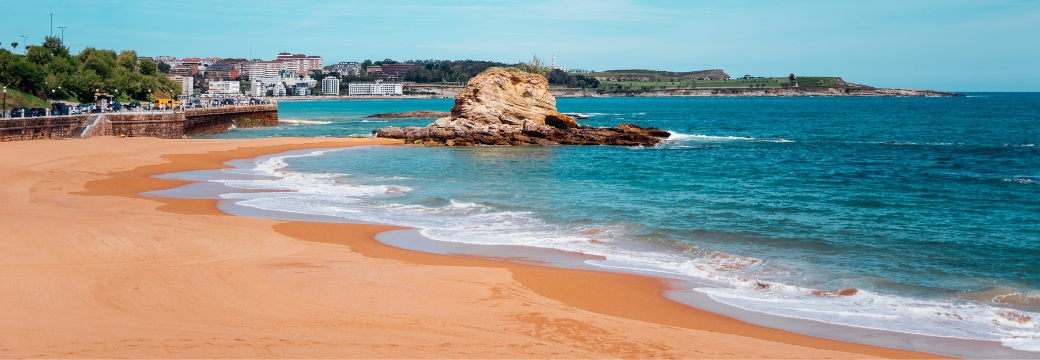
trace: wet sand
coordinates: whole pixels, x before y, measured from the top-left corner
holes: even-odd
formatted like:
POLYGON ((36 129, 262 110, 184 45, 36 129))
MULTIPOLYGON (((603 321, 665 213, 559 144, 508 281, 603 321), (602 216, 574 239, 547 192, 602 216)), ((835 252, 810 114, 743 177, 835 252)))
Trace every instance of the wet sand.
POLYGON ((149 198, 138 193, 184 185, 187 181, 151 178, 155 174, 221 168, 226 161, 301 149, 398 143, 379 139, 343 139, 163 140, 147 138, 99 139, 0 143, 0 283, 5 292, 0 302, 0 357, 505 357, 862 358, 867 357, 936 358, 932 355, 815 338, 753 325, 683 305, 663 297, 669 280, 627 274, 554 268, 489 259, 432 254, 396 248, 375 241, 375 234, 399 227, 378 225, 293 222, 225 215, 212 200, 149 198))

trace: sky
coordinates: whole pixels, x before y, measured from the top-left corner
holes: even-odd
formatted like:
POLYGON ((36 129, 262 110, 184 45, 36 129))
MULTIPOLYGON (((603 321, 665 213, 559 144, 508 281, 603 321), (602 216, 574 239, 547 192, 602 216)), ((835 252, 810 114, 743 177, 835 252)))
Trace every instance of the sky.
POLYGON ((840 76, 851 82, 875 86, 956 91, 1040 91, 1040 0, 904 0, 651 1, 596 0, 454 1, 287 1, 283 0, 213 1, 180 0, 171 2, 125 1, 0 0, 0 42, 10 50, 10 42, 40 43, 51 31, 49 14, 53 14, 54 34, 59 36, 64 25, 64 41, 75 53, 88 46, 115 50, 134 49, 142 56, 223 57, 273 59, 279 51, 323 56, 326 66, 340 61, 436 59, 449 60, 473 59, 514 63, 536 55, 547 61, 554 54, 560 66, 590 70, 645 69, 680 71, 722 69, 735 78, 747 74, 758 76, 840 76))

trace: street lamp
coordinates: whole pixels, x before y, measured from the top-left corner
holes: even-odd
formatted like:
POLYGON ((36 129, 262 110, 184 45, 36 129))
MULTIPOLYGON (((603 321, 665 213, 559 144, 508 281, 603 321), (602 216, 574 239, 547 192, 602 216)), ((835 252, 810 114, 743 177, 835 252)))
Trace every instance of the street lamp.
POLYGON ((0 113, 0 118, 6 118, 6 102, 7 88, 5 85, 3 88, 3 106, 2 113, 0 113))
POLYGON ((27 54, 27 48, 28 46, 27 39, 29 37, 25 36, 21 36, 23 39, 23 43, 25 44, 23 47, 23 55, 27 54))

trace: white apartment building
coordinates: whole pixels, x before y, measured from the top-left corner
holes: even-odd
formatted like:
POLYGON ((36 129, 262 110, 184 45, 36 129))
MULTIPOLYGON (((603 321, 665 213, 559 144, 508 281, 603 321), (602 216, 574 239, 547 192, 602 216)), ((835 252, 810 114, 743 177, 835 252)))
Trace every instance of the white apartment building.
POLYGON ((192 95, 194 91, 193 81, 193 77, 187 76, 168 75, 169 78, 181 84, 182 95, 192 95))
POLYGON ((403 95, 403 84, 398 82, 389 82, 375 81, 373 82, 352 82, 348 84, 348 95, 353 96, 378 96, 403 95))
POLYGON ((233 96, 241 94, 240 85, 240 81, 210 81, 209 84, 208 94, 215 96, 233 96))
POLYGON ((340 89, 340 80, 331 76, 329 76, 322 79, 322 93, 326 95, 339 95, 340 89))
POLYGON ((286 96, 286 88, 283 84, 279 83, 274 86, 274 87, 272 91, 273 96, 279 97, 284 96, 286 96))
POLYGON ((279 76, 259 76, 257 77, 251 77, 251 95, 253 96, 260 97, 265 96, 268 89, 272 89, 276 85, 282 83, 282 78, 279 76))

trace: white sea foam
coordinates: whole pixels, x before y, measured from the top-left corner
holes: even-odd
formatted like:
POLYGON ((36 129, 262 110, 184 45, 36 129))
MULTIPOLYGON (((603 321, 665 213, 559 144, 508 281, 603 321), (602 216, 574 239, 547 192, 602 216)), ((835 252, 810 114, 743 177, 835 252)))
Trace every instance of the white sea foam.
POLYGON ((316 125, 331 124, 331 121, 308 120, 288 119, 280 119, 277 121, 281 124, 302 125, 316 125))
POLYGON ((782 138, 757 138, 749 136, 723 136, 696 134, 684 134, 675 132, 671 132, 671 135, 665 140, 671 143, 677 143, 690 142, 695 143, 699 142, 708 143, 717 142, 740 141, 770 142, 777 143, 792 143, 796 141, 782 138))
MULTIPOLYGON (((648 251, 645 246, 634 247, 631 234, 623 227, 568 226, 548 223, 529 212, 504 211, 482 204, 452 200, 441 207, 393 203, 393 197, 413 190, 405 186, 358 184, 345 174, 313 174, 288 171, 287 158, 321 155, 333 150, 323 150, 303 154, 279 156, 257 161, 250 173, 274 177, 260 180, 219 180, 229 186, 246 189, 282 190, 286 192, 236 193, 222 195, 227 199, 237 199, 239 205, 268 210, 332 216, 358 221, 393 224, 417 228, 425 236, 435 240, 479 244, 523 245, 572 251, 603 257, 605 260, 588 260, 588 264, 605 268, 691 278, 718 286, 696 289, 718 301, 748 310, 846 325, 926 335, 1000 341, 1005 345, 1019 350, 1040 351, 1040 314, 1002 308, 998 302, 983 303, 979 302, 918 299, 877 293, 861 289, 851 296, 820 294, 811 289, 763 280, 786 270, 760 259, 694 248, 682 252, 663 248, 648 251)), ((693 139, 722 138, 726 141, 747 139, 739 137, 709 137, 705 135, 684 135, 693 139)))
POLYGON ((979 303, 918 299, 887 295, 861 290, 850 296, 826 296, 814 295, 811 289, 760 282, 750 282, 743 287, 725 288, 700 288, 695 290, 708 294, 712 299, 744 309, 778 315, 860 327, 916 334, 957 338, 1000 341, 1006 346, 1021 350, 1036 351, 1040 348, 1040 326, 1037 322, 1038 314, 1006 309, 979 303))
POLYGON ((1029 178, 1021 177, 1015 177, 1013 178, 1007 178, 1001 179, 1005 182, 1012 182, 1022 184, 1036 184, 1040 183, 1037 180, 1029 178))
POLYGON ((754 140, 754 138, 749 136, 716 136, 697 134, 685 134, 673 132, 666 140, 671 141, 701 141, 708 142, 729 141, 733 141, 737 140, 744 141, 754 140))

